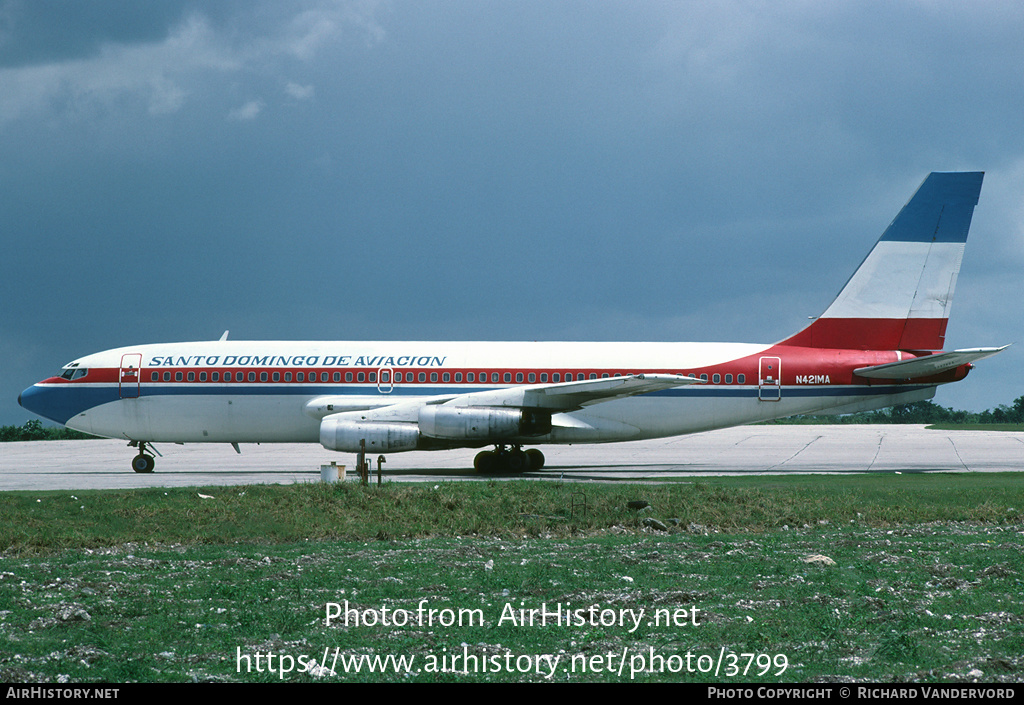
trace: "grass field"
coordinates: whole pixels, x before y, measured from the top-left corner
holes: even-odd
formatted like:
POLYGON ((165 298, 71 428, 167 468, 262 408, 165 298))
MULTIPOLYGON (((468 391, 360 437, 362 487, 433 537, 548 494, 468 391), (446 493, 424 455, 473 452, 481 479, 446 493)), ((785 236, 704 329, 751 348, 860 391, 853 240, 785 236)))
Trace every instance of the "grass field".
POLYGON ((1013 473, 726 478, 653 486, 508 482, 370 486, 321 484, 122 491, 6 493, 0 497, 0 681, 18 681, 657 681, 716 682, 1020 680, 1024 672, 1022 589, 1024 487, 1013 473), (648 502, 646 509, 630 509, 630 501, 648 502))

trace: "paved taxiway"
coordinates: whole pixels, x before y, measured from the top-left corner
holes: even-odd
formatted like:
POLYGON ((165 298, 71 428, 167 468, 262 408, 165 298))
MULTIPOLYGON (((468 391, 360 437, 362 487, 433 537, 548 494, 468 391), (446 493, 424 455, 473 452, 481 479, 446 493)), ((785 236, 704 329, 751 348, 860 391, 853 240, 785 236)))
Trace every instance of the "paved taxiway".
MULTIPOLYGON (((730 474, 901 472, 943 471, 952 472, 1015 471, 1024 468, 1024 432, 930 431, 921 426, 850 426, 747 426, 682 437, 603 445, 543 446, 548 463, 542 471, 525 475, 583 481, 633 480, 656 481, 673 477, 730 474)), ((0 444, 0 490, 93 489, 306 482, 319 480, 319 465, 333 461, 353 467, 356 456, 329 452, 314 444, 242 445, 240 456, 228 445, 186 445, 160 444, 155 473, 147 475, 132 473, 129 463, 136 451, 120 441, 96 440, 0 444)), ((444 479, 482 479, 471 470, 475 449, 443 452, 417 452, 390 454, 384 466, 384 480, 433 481, 444 479)))

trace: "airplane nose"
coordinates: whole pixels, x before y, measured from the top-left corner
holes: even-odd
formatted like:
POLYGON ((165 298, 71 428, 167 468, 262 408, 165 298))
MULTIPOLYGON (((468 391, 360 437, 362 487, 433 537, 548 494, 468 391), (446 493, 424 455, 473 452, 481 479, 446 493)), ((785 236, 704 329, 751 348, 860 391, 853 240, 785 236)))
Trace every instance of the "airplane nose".
POLYGON ((65 406, 60 394, 50 389, 36 385, 25 389, 18 397, 19 405, 35 414, 57 422, 63 424, 73 415, 65 406))

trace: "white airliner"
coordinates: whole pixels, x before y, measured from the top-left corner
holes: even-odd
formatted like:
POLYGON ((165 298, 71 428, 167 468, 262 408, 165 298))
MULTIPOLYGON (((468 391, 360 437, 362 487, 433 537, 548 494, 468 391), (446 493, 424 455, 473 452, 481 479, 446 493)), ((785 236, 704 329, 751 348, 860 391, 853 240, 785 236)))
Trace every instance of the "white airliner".
POLYGON ((931 173, 894 220, 828 309, 803 330, 776 344, 642 342, 263 342, 226 340, 133 346, 92 354, 65 365, 61 374, 33 385, 19 396, 19 404, 34 413, 87 433, 128 440, 139 451, 131 463, 136 472, 152 472, 151 443, 191 443, 298 442, 318 442, 331 451, 380 452, 495 446, 476 455, 475 466, 481 472, 517 472, 542 468, 545 456, 527 445, 610 442, 681 435, 800 414, 847 413, 930 399, 939 385, 963 379, 976 361, 1006 348, 980 348, 942 352, 951 301, 983 172, 931 173))

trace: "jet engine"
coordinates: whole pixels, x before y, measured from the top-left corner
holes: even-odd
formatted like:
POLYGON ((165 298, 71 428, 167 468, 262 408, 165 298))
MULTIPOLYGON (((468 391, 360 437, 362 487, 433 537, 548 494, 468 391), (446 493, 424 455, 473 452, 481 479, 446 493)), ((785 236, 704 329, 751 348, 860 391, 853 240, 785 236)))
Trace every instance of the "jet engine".
POLYGON ((356 452, 360 451, 360 441, 365 441, 365 450, 376 452, 396 452, 435 447, 455 447, 465 444, 501 443, 526 436, 538 436, 551 432, 551 413, 542 410, 480 407, 452 407, 433 405, 422 407, 418 413, 418 423, 395 421, 338 418, 329 416, 323 419, 320 426, 320 444, 329 450, 356 452))
POLYGON ((495 442, 525 436, 538 436, 551 432, 551 413, 542 410, 482 407, 459 407, 439 405, 431 405, 420 408, 418 419, 420 431, 426 436, 440 439, 495 442))
POLYGON ((327 417, 320 424, 320 442, 325 448, 338 451, 360 452, 360 440, 365 440, 365 450, 376 452, 390 451, 394 452, 416 450, 420 434, 417 424, 405 423, 364 422, 338 419, 327 417))

